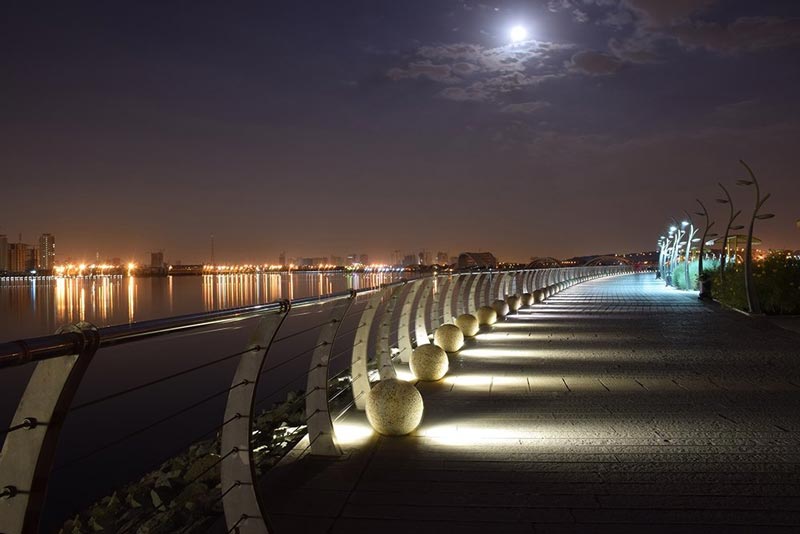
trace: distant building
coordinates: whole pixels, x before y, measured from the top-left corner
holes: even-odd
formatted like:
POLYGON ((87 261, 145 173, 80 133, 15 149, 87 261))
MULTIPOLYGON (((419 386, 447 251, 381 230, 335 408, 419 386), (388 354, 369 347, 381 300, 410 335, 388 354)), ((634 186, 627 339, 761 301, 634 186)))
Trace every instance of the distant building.
POLYGON ((344 265, 343 258, 340 256, 332 256, 331 259, 331 263, 336 266, 342 266, 344 265))
POLYGON ((447 252, 445 252, 439 251, 441 252, 437 252, 436 259, 436 263, 441 265, 448 264, 449 260, 449 256, 447 252))
POLYGON ((457 264, 459 269, 482 268, 493 268, 497 266, 497 261, 494 255, 489 252, 464 252, 459 255, 457 264))
POLYGON ((39 243, 36 264, 36 268, 40 270, 51 271, 55 264, 55 238, 52 234, 44 233, 39 238, 39 243))
POLYGON ((419 265, 420 260, 417 254, 407 254, 403 259, 402 264, 404 267, 411 266, 419 265))
POLYGON ((164 259, 164 254, 162 250, 157 252, 151 252, 151 260, 150 264, 151 268, 161 269, 165 266, 164 259))
POLYGON ((9 266, 8 271, 15 273, 22 273, 26 271, 26 265, 28 258, 28 245, 20 242, 16 243, 11 243, 9 246, 9 266))
POLYGON ((359 257, 359 262, 364 265, 368 265, 369 263, 369 258, 367 254, 361 254, 359 257))
POLYGON ((25 272, 36 271, 39 257, 38 247, 29 247, 26 252, 25 263, 25 272))
POLYGON ((10 261, 10 253, 8 239, 6 235, 0 235, 0 272, 9 271, 10 261))
POLYGON ((353 254, 349 254, 346 258, 346 265, 350 266, 356 264, 358 261, 358 255, 354 253, 353 254))
POLYGON ((286 255, 285 251, 282 251, 279 256, 279 257, 278 261, 279 265, 283 266, 287 265, 286 260, 286 255))

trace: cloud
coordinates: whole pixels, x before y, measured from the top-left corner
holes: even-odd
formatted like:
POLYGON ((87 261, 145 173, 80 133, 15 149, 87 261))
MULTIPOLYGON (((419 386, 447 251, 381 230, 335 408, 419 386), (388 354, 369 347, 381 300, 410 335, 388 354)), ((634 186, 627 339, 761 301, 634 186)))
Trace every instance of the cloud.
POLYGON ((519 113, 528 114, 535 113, 552 105, 548 102, 544 101, 532 101, 528 102, 509 104, 503 107, 501 111, 508 113, 519 113))
POLYGON ((437 94, 442 98, 458 101, 485 101, 505 105, 504 95, 535 86, 543 82, 566 76, 563 65, 574 46, 570 45, 531 40, 523 43, 490 48, 476 44, 458 43, 421 46, 416 52, 417 59, 411 62, 404 68, 392 68, 387 73, 387 77, 394 81, 423 78, 459 87, 447 87, 437 94))
POLYGON ((452 70, 451 66, 442 64, 435 64, 428 61, 424 62, 411 62, 407 69, 393 68, 387 72, 387 76, 391 79, 395 81, 403 79, 416 79, 422 77, 435 81, 449 83, 455 81, 452 75, 452 70))
POLYGON ((621 40, 614 38, 610 39, 608 45, 611 52, 618 58, 624 61, 632 63, 649 63, 658 61, 658 57, 654 50, 654 43, 652 39, 641 37, 633 37, 625 40, 621 40))
POLYGON ((702 11, 718 1, 716 0, 623 0, 622 5, 634 12, 645 25, 657 28, 671 25, 678 22, 689 19, 693 15, 702 11))
POLYGON ((670 32, 684 48, 691 49, 700 48, 723 53, 751 52, 769 48, 775 48, 800 44, 800 18, 760 17, 740 17, 726 27, 717 23, 699 22, 684 24, 671 28, 670 32))
POLYGON ((593 51, 582 51, 573 55, 567 65, 570 70, 580 72, 591 75, 606 75, 611 74, 619 70, 622 65, 622 61, 617 57, 604 53, 593 51))

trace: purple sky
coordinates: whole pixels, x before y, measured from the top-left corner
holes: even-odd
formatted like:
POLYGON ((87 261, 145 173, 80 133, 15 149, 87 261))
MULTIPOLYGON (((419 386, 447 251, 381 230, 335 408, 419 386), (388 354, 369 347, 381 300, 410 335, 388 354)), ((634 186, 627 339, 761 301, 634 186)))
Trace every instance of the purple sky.
POLYGON ((719 0, 363 1, 333 2, 328 0, 277 3, 117 2, 17 3, 0 7, 0 150, 2 194, 0 233, 32 243, 40 232, 55 233, 59 258, 132 257, 142 261, 150 250, 165 249, 168 260, 192 263, 210 259, 209 235, 215 233, 218 261, 275 261, 281 249, 290 256, 332 256, 357 252, 388 261, 391 252, 492 250, 505 260, 651 249, 670 218, 696 211, 695 197, 708 202, 721 227, 725 208, 715 203, 718 180, 730 186, 745 219, 752 207, 752 192, 733 185, 743 174, 737 159, 749 161, 772 196, 765 207, 777 217, 757 225, 765 246, 799 249, 800 163, 800 2, 719 0), (530 39, 512 44, 509 29, 524 25, 530 39))

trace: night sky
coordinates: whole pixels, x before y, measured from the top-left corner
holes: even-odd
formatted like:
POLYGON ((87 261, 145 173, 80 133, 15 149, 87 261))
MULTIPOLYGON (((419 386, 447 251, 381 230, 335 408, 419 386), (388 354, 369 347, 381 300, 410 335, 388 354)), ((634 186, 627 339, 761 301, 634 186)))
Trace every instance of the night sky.
POLYGON ((217 261, 276 261, 281 249, 290 256, 323 256, 365 253, 388 261, 391 252, 492 250, 504 260, 652 249, 669 218, 696 211, 695 197, 708 201, 721 227, 725 208, 715 202, 718 180, 729 185, 744 216, 752 210, 752 191, 732 185, 744 175, 737 159, 749 161, 772 196, 765 208, 777 217, 757 225, 765 246, 800 249, 800 176, 800 2, 759 0, 350 1, 301 1, 279 2, 5 2, 0 10, 0 153, 2 194, 0 232, 32 244, 42 231, 56 234, 59 259, 132 258, 142 261, 151 250, 165 249, 167 260, 191 263, 210 259, 210 233, 216 236, 217 261), (519 24, 528 30, 527 40, 511 42, 510 30, 519 24))

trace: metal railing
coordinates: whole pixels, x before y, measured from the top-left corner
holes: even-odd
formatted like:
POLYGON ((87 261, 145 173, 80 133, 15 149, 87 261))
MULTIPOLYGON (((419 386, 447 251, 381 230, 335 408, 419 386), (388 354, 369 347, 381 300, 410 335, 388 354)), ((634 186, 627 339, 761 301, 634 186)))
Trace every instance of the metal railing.
MULTIPOLYGON (((287 413, 299 414, 300 421, 285 440, 285 452, 304 434, 310 454, 332 456, 343 454, 335 435, 334 422, 350 409, 363 410, 372 380, 396 377, 395 361, 407 362, 414 347, 428 343, 436 327, 508 295, 530 293, 535 304, 577 282, 631 271, 629 267, 576 267, 509 271, 490 270, 436 275, 317 297, 99 328, 85 322, 61 328, 55 335, 0 344, 0 370, 32 363, 36 364, 10 425, 0 430, 5 439, 0 457, 0 534, 24 534, 38 532, 50 474, 82 462, 182 416, 204 403, 225 399, 224 417, 202 434, 193 436, 186 447, 215 435, 213 461, 184 481, 186 487, 219 470, 218 491, 208 509, 222 510, 229 532, 262 533, 271 532, 257 488, 260 465, 256 455, 266 447, 259 444, 258 407, 302 382, 306 387, 292 397, 287 413), (196 365, 78 403, 72 401, 97 352, 114 346, 137 344, 153 338, 198 333, 213 327, 236 324, 251 327, 250 338, 245 346, 196 365), (182 407, 54 466, 59 436, 68 414, 153 388, 201 370, 238 360, 229 387, 189 400, 182 407), (257 395, 264 376, 283 378, 281 384, 257 395), (286 326, 290 319, 302 318, 296 327, 286 326)), ((153 515, 167 509, 153 503, 153 515)))

